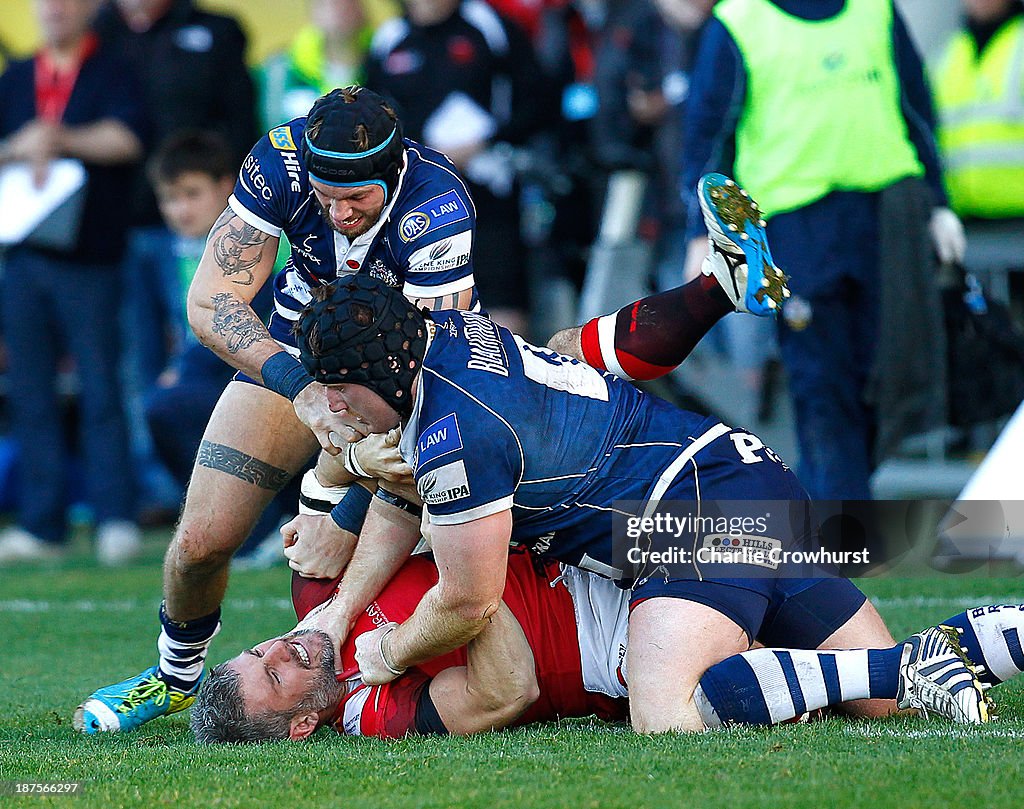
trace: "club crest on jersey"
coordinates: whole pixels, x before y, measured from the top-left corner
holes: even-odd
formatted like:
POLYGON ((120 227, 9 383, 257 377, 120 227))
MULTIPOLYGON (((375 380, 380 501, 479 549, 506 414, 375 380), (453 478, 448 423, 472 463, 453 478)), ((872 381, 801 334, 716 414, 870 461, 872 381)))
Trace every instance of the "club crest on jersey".
POLYGON ((271 143, 274 148, 284 151, 286 150, 297 151, 297 148, 294 143, 290 130, 287 126, 281 126, 271 130, 268 134, 271 143))
POLYGON ((463 447, 456 414, 452 413, 435 422, 421 432, 417 447, 418 451, 418 463, 423 464, 449 453, 462 449, 463 447))
POLYGON ((430 505, 442 504, 469 497, 471 493, 465 466, 462 459, 427 472, 418 482, 417 486, 421 497, 425 504, 430 505))
POLYGON ((373 278, 381 281, 389 286, 394 287, 398 287, 398 278, 395 272, 390 268, 379 258, 375 258, 370 262, 368 274, 373 278))
POLYGON ((428 232, 469 218, 469 212, 454 189, 429 200, 404 216, 399 223, 399 234, 403 241, 408 243, 428 232))

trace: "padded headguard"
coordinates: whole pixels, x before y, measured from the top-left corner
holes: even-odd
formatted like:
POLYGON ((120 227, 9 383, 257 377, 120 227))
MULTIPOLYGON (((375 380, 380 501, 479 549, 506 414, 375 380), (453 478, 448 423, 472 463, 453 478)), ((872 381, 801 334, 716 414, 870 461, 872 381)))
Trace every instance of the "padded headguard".
POLYGON ((334 187, 352 187, 370 184, 377 184, 385 191, 385 204, 393 197, 404 163, 404 151, 402 127, 395 114, 380 95, 364 87, 353 86, 334 90, 316 100, 308 114, 301 148, 303 160, 310 176, 317 181, 334 187))
POLYGON ((323 384, 351 383, 364 386, 375 392, 404 417, 411 414, 413 381, 422 364, 427 342, 427 329, 424 316, 396 289, 361 273, 316 290, 316 299, 303 310, 295 327, 302 365, 315 380, 323 384))

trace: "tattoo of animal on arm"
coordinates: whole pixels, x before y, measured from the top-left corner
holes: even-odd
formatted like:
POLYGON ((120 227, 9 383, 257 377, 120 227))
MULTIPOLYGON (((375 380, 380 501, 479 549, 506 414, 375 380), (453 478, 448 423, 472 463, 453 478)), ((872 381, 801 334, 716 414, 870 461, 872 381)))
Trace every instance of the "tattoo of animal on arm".
POLYGON ((231 447, 206 440, 202 440, 197 457, 197 465, 221 471, 266 490, 277 492, 281 490, 291 478, 293 474, 231 447))
POLYGON ((211 327, 214 333, 225 337, 227 350, 232 354, 249 347, 257 342, 271 338, 264 324, 255 315, 249 306, 230 293, 219 293, 210 298, 214 309, 211 327))
POLYGON ((214 258, 224 277, 231 277, 233 283, 249 286, 255 282, 252 268, 259 264, 262 259, 264 246, 269 235, 240 220, 230 209, 222 214, 213 229, 212 244, 214 258))

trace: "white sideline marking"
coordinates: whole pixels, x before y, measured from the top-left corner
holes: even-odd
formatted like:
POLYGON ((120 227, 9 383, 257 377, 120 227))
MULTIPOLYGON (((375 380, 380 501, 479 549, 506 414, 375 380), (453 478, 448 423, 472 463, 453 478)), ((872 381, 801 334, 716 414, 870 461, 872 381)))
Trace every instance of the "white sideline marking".
POLYGON ((885 728, 851 725, 842 728, 844 735, 866 737, 912 739, 938 738, 971 740, 981 738, 1001 738, 1024 739, 1024 730, 1019 730, 989 726, 958 726, 912 729, 885 728))
POLYGON ((895 597, 873 597, 869 600, 878 608, 894 608, 917 607, 926 608, 946 606, 959 607, 965 609, 978 606, 1018 602, 1018 597, 1003 595, 971 595, 959 597, 945 597, 917 596, 895 597))
MULTIPOLYGON (((0 600, 0 613, 29 613, 55 611, 88 613, 93 612, 121 612, 139 609, 158 609, 159 601, 147 602, 140 600, 101 601, 83 600, 69 602, 29 599, 0 600)), ((1018 599, 1005 595, 980 595, 981 596, 945 597, 913 596, 901 597, 874 597, 870 599, 875 606, 881 608, 898 608, 915 607, 922 608, 955 607, 964 608, 992 604, 1015 603, 1018 599)), ((245 612, 267 609, 292 610, 291 602, 284 598, 258 598, 254 599, 229 599, 224 603, 227 609, 245 612)))
MULTIPOLYGON (((138 600, 104 601, 83 600, 68 602, 44 600, 17 599, 0 601, 0 613, 41 613, 50 611, 64 613, 123 612, 143 609, 156 611, 160 605, 158 601, 151 602, 138 600)), ((282 598, 260 598, 258 599, 227 599, 224 606, 227 612, 234 611, 249 612, 272 609, 291 611, 292 607, 290 600, 282 598)))

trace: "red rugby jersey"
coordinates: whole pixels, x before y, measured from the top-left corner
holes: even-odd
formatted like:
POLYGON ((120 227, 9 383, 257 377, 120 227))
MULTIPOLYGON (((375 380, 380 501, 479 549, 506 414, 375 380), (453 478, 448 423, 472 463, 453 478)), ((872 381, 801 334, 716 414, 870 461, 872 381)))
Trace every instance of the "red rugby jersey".
MULTIPOLYGON (((515 724, 594 714, 606 719, 621 719, 626 717, 626 701, 584 690, 574 602, 568 591, 558 580, 560 568, 557 562, 546 562, 537 570, 526 552, 514 550, 510 552, 504 600, 521 625, 534 655, 540 697, 515 724)), ((358 620, 342 649, 342 670, 338 678, 358 683, 342 702, 333 723, 336 731, 347 734, 396 738, 415 731, 414 718, 421 691, 437 673, 449 667, 465 665, 466 655, 464 647, 417 666, 390 684, 370 687, 359 683, 355 656, 355 637, 389 622, 403 622, 410 616, 426 591, 437 583, 438 573, 431 559, 416 556, 409 560, 358 620)), ((300 618, 332 592, 335 586, 296 578, 292 596, 300 618)))

